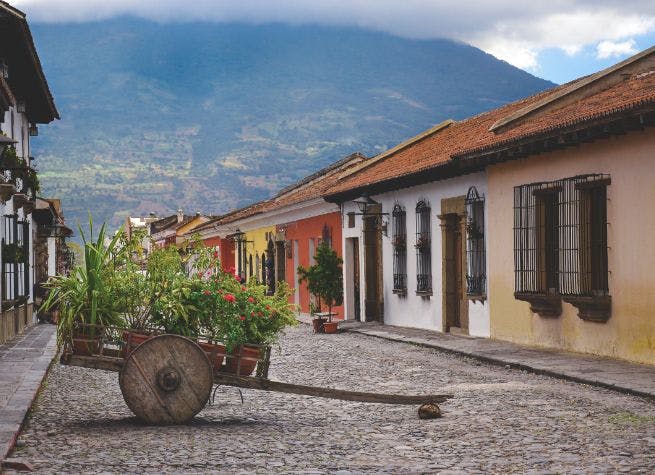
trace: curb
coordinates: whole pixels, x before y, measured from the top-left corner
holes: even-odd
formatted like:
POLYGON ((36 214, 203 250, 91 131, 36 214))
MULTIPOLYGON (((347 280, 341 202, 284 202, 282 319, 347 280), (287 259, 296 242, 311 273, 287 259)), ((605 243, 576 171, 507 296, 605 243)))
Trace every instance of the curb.
POLYGON ((26 392, 29 394, 27 407, 22 407, 18 410, 23 410, 22 418, 17 422, 18 426, 9 440, 0 442, 4 445, 0 447, 0 474, 3 469, 2 464, 14 449, 18 438, 24 427, 25 422, 29 417, 31 410, 43 387, 43 384, 52 366, 56 361, 58 352, 56 346, 57 333, 55 331, 44 348, 43 354, 34 360, 34 364, 42 364, 48 362, 44 369, 32 369, 28 371, 42 372, 38 380, 38 384, 34 384, 37 380, 28 378, 24 379, 15 393, 20 392, 26 392))
POLYGON ((343 329, 342 332, 349 332, 396 342, 411 344, 422 347, 433 349, 458 356, 469 357, 489 364, 527 371, 535 374, 542 375, 573 382, 602 388, 655 401, 655 394, 627 387, 615 385, 596 380, 537 367, 528 364, 505 360, 473 352, 446 347, 424 341, 420 341, 405 337, 399 337, 389 333, 377 331, 372 331, 353 328, 351 329, 343 329))

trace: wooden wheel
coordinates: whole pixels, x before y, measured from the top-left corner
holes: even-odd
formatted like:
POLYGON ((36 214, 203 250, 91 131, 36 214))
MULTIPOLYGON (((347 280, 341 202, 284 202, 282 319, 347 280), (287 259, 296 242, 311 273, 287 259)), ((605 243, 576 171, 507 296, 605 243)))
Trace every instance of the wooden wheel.
POLYGON ((181 423, 189 420, 204 407, 209 397, 213 383, 213 377, 211 365, 203 350, 194 342, 187 338, 175 335, 160 335, 144 342, 133 351, 126 360, 120 372, 119 379, 120 386, 125 402, 137 417, 151 424, 162 424, 181 423))

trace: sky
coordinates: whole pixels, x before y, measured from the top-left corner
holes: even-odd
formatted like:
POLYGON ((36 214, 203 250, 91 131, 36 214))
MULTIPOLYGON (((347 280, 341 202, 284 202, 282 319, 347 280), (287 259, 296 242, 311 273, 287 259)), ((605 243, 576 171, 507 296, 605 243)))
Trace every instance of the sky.
POLYGON ((58 0, 9 0, 10 4, 26 12, 30 22, 80 22, 101 20, 123 15, 131 15, 159 22, 190 22, 194 21, 263 23, 313 24, 362 27, 414 39, 446 38, 468 43, 535 75, 559 84, 602 69, 655 44, 655 0, 370 0, 58 0))

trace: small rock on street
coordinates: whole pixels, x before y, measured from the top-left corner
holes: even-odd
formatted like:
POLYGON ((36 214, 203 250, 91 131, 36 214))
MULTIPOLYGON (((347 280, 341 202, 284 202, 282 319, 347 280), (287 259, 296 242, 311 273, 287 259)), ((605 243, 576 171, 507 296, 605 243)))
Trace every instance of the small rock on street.
POLYGON ((312 335, 307 325, 288 331, 281 341, 281 352, 273 351, 270 378, 280 381, 355 390, 395 393, 453 393, 455 397, 440 405, 443 415, 441 419, 419 420, 416 407, 344 402, 244 389, 242 406, 237 388, 219 388, 214 405, 208 405, 190 424, 179 426, 151 427, 138 423, 123 401, 115 373, 55 365, 12 456, 28 461, 40 472, 299 472, 303 473, 340 472, 496 472, 655 472, 655 406, 652 402, 606 390, 489 365, 424 348, 354 334, 312 335))

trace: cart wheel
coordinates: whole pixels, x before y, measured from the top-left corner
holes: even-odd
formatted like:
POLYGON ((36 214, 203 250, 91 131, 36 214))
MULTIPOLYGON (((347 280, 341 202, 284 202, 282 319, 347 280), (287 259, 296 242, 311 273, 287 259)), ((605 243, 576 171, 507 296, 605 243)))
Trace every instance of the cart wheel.
POLYGON ((204 351, 194 342, 187 338, 175 335, 161 335, 145 341, 134 350, 126 360, 120 372, 119 379, 120 387, 126 404, 137 417, 150 424, 162 424, 181 423, 189 420, 203 408, 209 399, 213 383, 212 367, 204 351))

